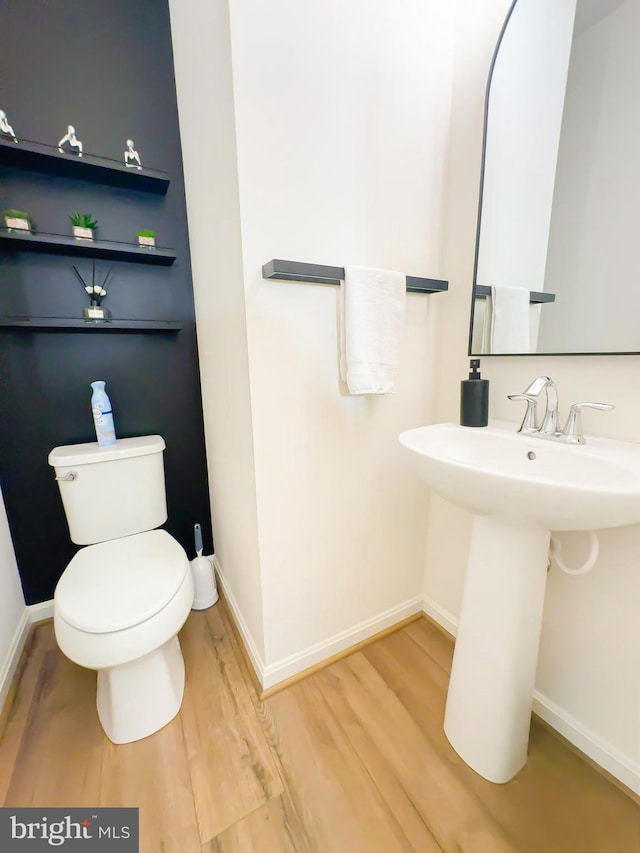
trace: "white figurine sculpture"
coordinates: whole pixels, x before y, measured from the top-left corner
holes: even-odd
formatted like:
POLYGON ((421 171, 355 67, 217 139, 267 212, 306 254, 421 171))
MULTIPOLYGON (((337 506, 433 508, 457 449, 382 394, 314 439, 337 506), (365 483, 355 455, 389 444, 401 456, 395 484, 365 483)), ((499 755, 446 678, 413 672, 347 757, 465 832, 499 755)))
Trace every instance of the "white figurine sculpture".
POLYGON ((67 142, 72 149, 77 149, 78 157, 82 157, 83 151, 82 143, 77 139, 75 129, 73 126, 69 125, 67 129, 67 133, 63 137, 58 144, 58 150, 63 154, 63 145, 67 142))
POLYGON ((124 163, 126 167, 141 169, 141 161, 138 153, 134 148, 134 142, 130 139, 126 140, 127 149, 124 153, 124 163))
POLYGON ((6 114, 3 110, 0 109, 0 131, 1 133, 12 137, 15 143, 19 142, 18 141, 11 126, 9 125, 6 114))

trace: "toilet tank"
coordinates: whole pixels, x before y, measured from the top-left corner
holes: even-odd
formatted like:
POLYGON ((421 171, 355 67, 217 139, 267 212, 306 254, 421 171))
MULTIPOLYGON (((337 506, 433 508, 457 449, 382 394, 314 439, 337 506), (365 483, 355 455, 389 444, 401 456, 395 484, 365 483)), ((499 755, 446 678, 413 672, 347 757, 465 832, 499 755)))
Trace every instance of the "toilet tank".
POLYGON ((167 515, 163 459, 165 441, 160 435, 117 439, 114 445, 101 447, 96 442, 56 447, 49 453, 48 462, 54 467, 72 541, 77 544, 86 545, 115 539, 154 529, 166 521, 167 515))

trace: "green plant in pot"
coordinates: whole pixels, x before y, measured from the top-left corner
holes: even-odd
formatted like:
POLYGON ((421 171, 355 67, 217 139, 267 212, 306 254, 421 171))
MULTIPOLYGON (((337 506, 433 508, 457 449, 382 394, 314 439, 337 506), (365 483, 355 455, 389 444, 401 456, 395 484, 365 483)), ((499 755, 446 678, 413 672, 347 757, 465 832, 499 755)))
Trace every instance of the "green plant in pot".
POLYGON ((33 221, 31 216, 27 212, 11 209, 3 210, 3 216, 6 226, 9 231, 17 230, 26 231, 33 231, 33 221))
POLYGON ((148 247, 149 248, 154 248, 156 235, 155 231, 147 229, 143 229, 136 232, 138 239, 139 245, 148 247))
POLYGON ((73 233, 75 238, 93 240, 95 230, 98 225, 97 221, 93 219, 91 213, 82 213, 76 212, 69 217, 73 227, 73 233))

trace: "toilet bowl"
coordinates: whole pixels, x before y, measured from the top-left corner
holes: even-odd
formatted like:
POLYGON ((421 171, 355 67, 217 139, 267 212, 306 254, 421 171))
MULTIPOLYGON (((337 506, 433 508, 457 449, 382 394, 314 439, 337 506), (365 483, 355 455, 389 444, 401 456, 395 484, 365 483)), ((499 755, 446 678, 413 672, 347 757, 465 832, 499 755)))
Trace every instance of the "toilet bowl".
POLYGON ((166 531, 157 530, 80 549, 59 580, 54 596, 54 628, 59 647, 67 657, 81 666, 98 671, 97 700, 98 715, 107 736, 113 743, 125 743, 143 738, 160 729, 179 712, 184 688, 184 667, 177 636, 190 611, 194 590, 189 561, 182 547, 166 531))
POLYGON ((59 580, 54 595, 54 625, 56 640, 64 655, 81 666, 97 671, 97 713, 107 737, 119 745, 152 735, 175 717, 181 706, 185 683, 184 663, 177 635, 189 615, 195 590, 189 560, 182 546, 166 531, 152 528, 166 519, 162 457, 164 442, 158 435, 117 441, 115 446, 100 449, 97 444, 63 447, 52 450, 48 460, 55 468, 73 541, 84 545, 71 560, 59 580), (92 500, 94 490, 100 491, 100 501, 92 500), (102 518, 87 518, 88 514, 96 515, 96 505, 102 518))

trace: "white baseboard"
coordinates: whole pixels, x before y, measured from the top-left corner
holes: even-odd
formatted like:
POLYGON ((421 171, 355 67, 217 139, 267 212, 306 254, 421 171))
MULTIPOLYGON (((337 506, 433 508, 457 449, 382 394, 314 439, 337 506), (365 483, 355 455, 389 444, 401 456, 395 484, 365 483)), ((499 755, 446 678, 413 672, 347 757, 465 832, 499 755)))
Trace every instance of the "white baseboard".
POLYGON ((5 661, 0 665, 0 713, 1 713, 15 673, 31 627, 31 621, 28 608, 25 609, 16 628, 6 655, 5 661))
POLYGON ((212 559, 225 598, 228 603, 258 678, 263 688, 268 689, 324 660, 337 654, 404 619, 422 611, 422 596, 416 597, 391 608, 349 629, 266 666, 257 650, 227 582, 223 571, 215 555, 212 559))
MULTIPOLYGON (((635 793, 640 795, 640 764, 619 750, 583 724, 539 691, 534 690, 533 711, 577 748, 635 793)), ((434 601, 425 596, 423 606, 423 611, 454 636, 457 635, 458 619, 434 601)))
POLYGON ((15 632, 4 662, 0 664, 0 712, 1 712, 30 630, 31 626, 36 623, 53 617, 53 600, 33 605, 26 606, 15 632))
POLYGON ((267 666, 261 677, 264 689, 269 688, 357 644, 407 618, 421 612, 422 606, 422 596, 418 596, 401 603, 380 613, 375 616, 296 653, 267 666))
POLYGON ((455 616, 434 601, 425 596, 423 600, 422 610, 442 627, 455 638, 457 636, 458 620, 455 616))
POLYGON ((47 601, 32 605, 31 604, 28 608, 31 620, 33 624, 53 618, 54 612, 54 604, 53 599, 47 601))
POLYGON ((534 694, 533 711, 575 746, 612 775, 637 794, 640 795, 640 763, 636 762, 587 727, 539 691, 535 690, 534 694))
POLYGON ((226 601, 232 613, 236 625, 241 635, 246 650, 249 656, 255 672, 259 679, 261 684, 264 686, 262 679, 265 668, 264 662, 256 647, 254 642, 227 581, 221 566, 215 555, 208 558, 211 559, 215 572, 223 592, 226 601))

